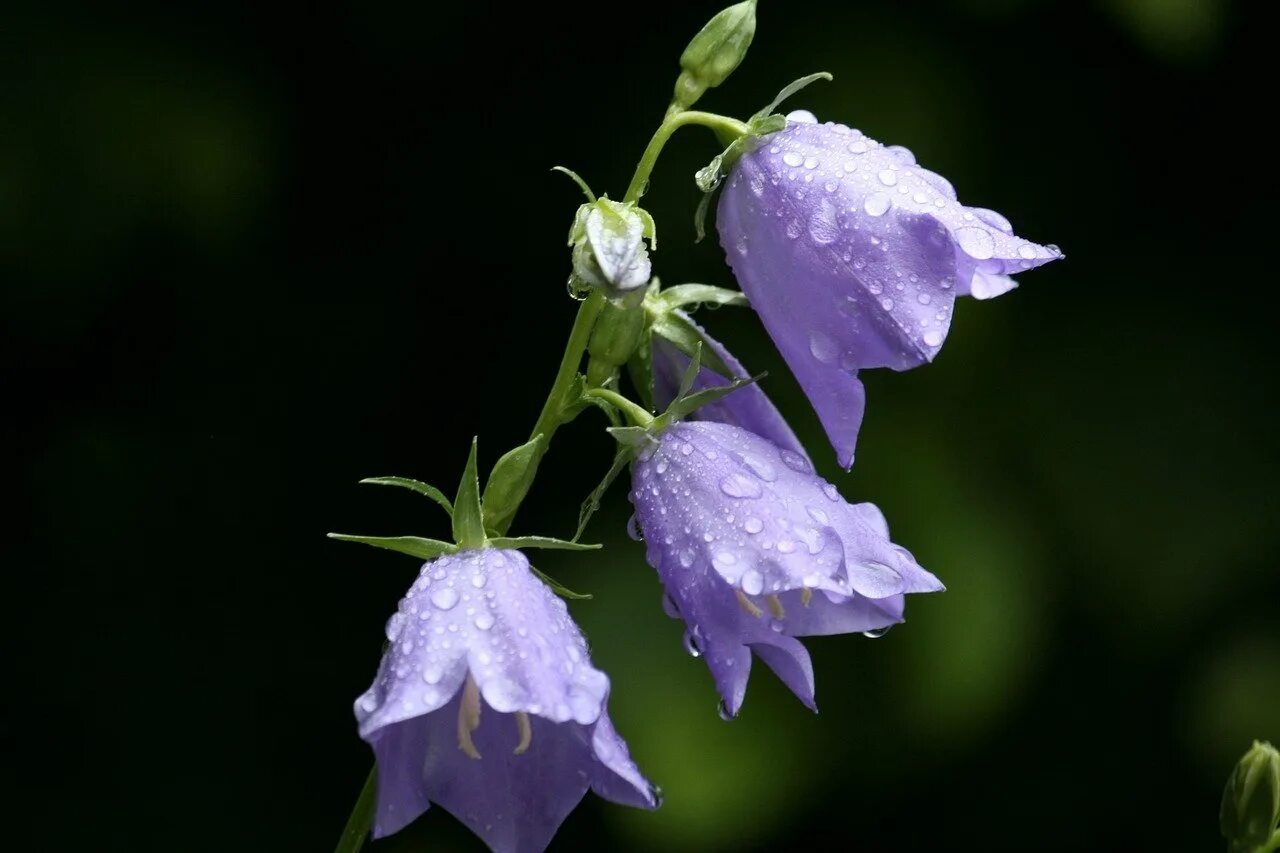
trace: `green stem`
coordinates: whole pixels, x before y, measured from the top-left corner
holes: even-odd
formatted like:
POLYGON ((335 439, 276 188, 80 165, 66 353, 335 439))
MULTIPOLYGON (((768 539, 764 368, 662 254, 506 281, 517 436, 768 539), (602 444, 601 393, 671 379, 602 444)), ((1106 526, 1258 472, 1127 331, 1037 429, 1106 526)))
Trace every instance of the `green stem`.
POLYGON ((719 137, 737 138, 749 132, 748 125, 735 119, 715 114, 697 111, 683 111, 668 114, 647 145, 624 197, 625 202, 636 202, 643 193, 651 173, 668 139, 681 127, 691 124, 705 126, 716 132, 719 137))
POLYGON ((1271 853, 1280 849, 1280 830, 1276 830, 1266 844, 1259 848, 1257 853, 1271 853))
POLYGON ((375 808, 377 780, 375 767, 370 772, 362 788, 352 812, 336 846, 335 853, 358 853, 363 846, 371 828, 375 808))
POLYGON ((530 436, 531 439, 540 434, 544 435, 544 451, 556 429, 564 422, 562 409, 565 403, 564 396, 575 380, 595 322, 604 306, 605 297, 597 289, 581 304, 567 343, 551 390, 530 436))
POLYGON ((585 392, 583 396, 604 400, 610 403, 624 413, 633 425, 645 427, 649 426, 654 420, 654 416, 640 405, 617 392, 606 388, 592 388, 585 392))

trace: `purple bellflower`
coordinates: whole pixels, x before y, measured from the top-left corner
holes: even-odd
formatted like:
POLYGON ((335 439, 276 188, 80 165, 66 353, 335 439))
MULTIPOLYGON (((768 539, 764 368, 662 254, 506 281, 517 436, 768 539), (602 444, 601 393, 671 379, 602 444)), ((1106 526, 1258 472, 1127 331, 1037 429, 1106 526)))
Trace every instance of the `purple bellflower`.
POLYGON ((630 497, 646 544, 648 562, 657 570, 666 592, 670 615, 684 619, 688 652, 704 657, 715 680, 725 717, 736 716, 744 697, 754 651, 808 707, 815 708, 813 671, 808 653, 795 637, 877 631, 902 621, 905 593, 942 590, 941 582, 918 565, 910 553, 890 541, 884 517, 873 504, 846 504, 834 487, 816 475, 806 458, 735 425, 710 421, 677 422, 661 431, 634 464, 630 497))
POLYGON ((361 737, 376 751, 378 781, 374 837, 395 833, 436 802, 464 823, 496 852, 544 851, 560 824, 589 788, 608 800, 645 809, 658 806, 656 790, 645 781, 610 722, 606 708, 610 685, 606 675, 591 665, 583 635, 568 615, 564 601, 533 575, 525 555, 515 550, 472 549, 428 561, 386 626, 388 645, 374 683, 354 704, 361 737))
POLYGON ((989 299, 1017 286, 1009 276, 1061 258, 1061 251, 1018 238, 1007 220, 995 211, 961 205, 949 181, 917 164, 909 149, 884 145, 841 124, 818 124, 810 113, 792 112, 784 129, 765 138, 734 165, 718 204, 717 222, 720 239, 735 277, 814 406, 843 467, 851 467, 866 398, 857 371, 880 366, 902 371, 932 360, 945 340, 957 294, 989 299))

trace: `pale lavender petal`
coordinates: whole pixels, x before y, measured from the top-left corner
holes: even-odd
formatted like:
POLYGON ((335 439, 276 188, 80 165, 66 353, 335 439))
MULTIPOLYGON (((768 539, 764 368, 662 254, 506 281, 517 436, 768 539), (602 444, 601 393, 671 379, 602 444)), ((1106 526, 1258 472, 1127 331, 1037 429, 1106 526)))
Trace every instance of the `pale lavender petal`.
MULTIPOLYGON (((699 409, 689 417, 694 420, 709 420, 732 424, 755 433, 807 459, 807 453, 784 418, 758 384, 753 383, 699 409)), ((655 404, 659 410, 665 409, 674 399, 691 359, 671 343, 659 336, 654 336, 652 350, 655 404)), ((720 342, 710 336, 701 326, 697 326, 706 345, 720 357, 737 378, 749 378, 751 374, 742 365, 720 342)), ((692 387, 696 391, 729 384, 728 380, 703 365, 692 387)))
POLYGON ((850 467, 865 399, 856 371, 881 366, 903 371, 932 359, 946 339, 955 295, 970 293, 984 299, 1012 289, 1010 275, 1062 257, 1060 251, 1017 238, 1006 220, 993 211, 960 205, 949 181, 917 165, 910 150, 885 146, 845 126, 793 121, 740 159, 727 182, 718 207, 718 230, 735 276, 815 407, 843 466, 850 467))

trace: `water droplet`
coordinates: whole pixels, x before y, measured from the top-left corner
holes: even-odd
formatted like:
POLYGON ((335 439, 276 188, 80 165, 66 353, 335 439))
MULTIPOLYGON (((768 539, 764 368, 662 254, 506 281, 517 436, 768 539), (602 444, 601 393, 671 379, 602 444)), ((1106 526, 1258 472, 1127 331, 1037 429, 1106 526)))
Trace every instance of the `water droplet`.
POLYGON ((423 680, 429 684, 435 684, 439 683, 443 676, 443 671, 438 665, 432 664, 428 664, 424 669, 422 673, 423 680))
POLYGON ((643 541, 643 533, 641 529, 636 515, 632 514, 628 520, 626 527, 628 536, 635 541, 643 541))
POLYGON ((828 498, 834 502, 839 502, 841 499, 837 489, 832 483, 825 483, 823 487, 823 492, 828 498))
POLYGON ((452 588, 447 586, 439 586, 432 590, 430 597, 431 603, 441 610, 448 610, 454 607, 458 603, 459 597, 458 593, 452 588))
POLYGON ((473 587, 478 589, 483 588, 486 584, 487 580, 485 575, 481 573, 477 573, 471 577, 471 584, 473 587))
POLYGON ((755 569, 750 569, 743 574, 741 581, 741 587, 744 592, 749 595, 759 595, 763 590, 764 579, 762 574, 755 569))
POLYGON ((655 472, 660 475, 666 472, 669 466, 668 460, 664 457, 659 457, 658 461, 655 464, 655 472))
POLYGON ((836 357, 838 353, 837 345, 831 337, 820 331, 814 329, 809 336, 809 345, 810 351, 814 358, 823 364, 831 363, 836 357))
POLYGON ((892 204, 891 198, 886 194, 882 192, 877 192, 870 195, 864 200, 863 206, 864 212, 871 216, 880 216, 887 212, 892 204))
POLYGON ((839 228, 836 218, 836 209, 827 199, 822 199, 816 210, 812 214, 808 222, 809 237, 818 245, 828 245, 836 241, 839 236, 839 228))
POLYGON ((389 618, 385 624, 385 635, 388 641, 393 642, 397 639, 402 626, 406 617, 398 611, 389 618))
POLYGON ((367 695, 360 700, 361 708, 366 712, 372 712, 376 710, 378 706, 376 698, 371 695, 367 695))
POLYGON ((943 339, 943 334, 940 330, 932 329, 925 332, 923 336, 923 340, 926 345, 934 347, 942 345, 943 339))
POLYGON ((796 239, 800 234, 802 229, 798 220, 793 219, 788 222, 785 228, 786 236, 790 239, 796 239))
POLYGON ((868 147, 864 141, 860 140, 856 140, 849 145, 848 148, 850 152, 857 154, 865 153, 868 149, 868 147))
POLYGON ((688 568, 692 566, 695 560, 695 552, 691 549, 685 548, 680 551, 678 557, 678 561, 683 568, 688 568))
POLYGON ((993 210, 982 208, 970 208, 971 212, 976 215, 978 219, 991 226, 1007 234, 1013 234, 1013 229, 1012 225, 1006 217, 993 210))
POLYGON ((863 636, 867 638, 874 639, 882 637, 887 634, 892 626, 885 626, 883 627, 863 632, 863 636))
POLYGON ((488 613, 481 613, 475 617, 474 622, 475 627, 480 630, 487 630, 494 625, 494 619, 492 615, 488 613))
POLYGON ((744 476, 738 473, 734 473, 721 480, 720 485, 721 492, 730 497, 747 499, 759 497, 762 493, 762 487, 758 481, 744 476))
POLYGON ((720 718, 725 721, 730 721, 734 719, 735 715, 730 712, 723 700, 720 700, 717 707, 717 711, 720 718))
POLYGON ((810 157, 804 160, 804 167, 811 170, 816 168, 819 164, 818 158, 810 157))
POLYGON ((829 518, 826 512, 819 508, 813 507, 807 507, 807 514, 816 522, 824 525, 829 523, 829 518))
POLYGON ((783 161, 787 166, 794 167, 802 166, 804 159, 802 155, 794 151, 789 151, 783 155, 783 161))
POLYGON ((789 554, 795 552, 796 546, 793 541, 786 539, 781 539, 777 544, 777 549, 780 553, 789 554))
POLYGON ((744 524, 744 528, 748 533, 757 534, 763 530, 763 522, 757 518, 752 517, 745 520, 744 524))
POLYGON ((880 301, 881 307, 886 311, 890 311, 894 308, 894 303, 892 299, 886 297, 880 301))
POLYGON ((789 468, 800 473, 808 473, 812 470, 809 462, 801 455, 791 450, 783 449, 780 454, 783 461, 789 468))
POLYGON ((680 448, 680 453, 685 456, 688 456, 692 453, 693 449, 692 445, 687 443, 683 443, 680 448))
POLYGON ((1019 247, 1018 252, 1020 257, 1026 259, 1032 259, 1036 257, 1036 252, 1034 246, 1029 243, 1024 243, 1019 247))
POLYGON ((897 173, 892 170, 887 169, 879 171, 878 176, 881 183, 887 186, 893 186, 897 184, 898 178, 897 173))
POLYGON ((749 454, 743 453, 741 457, 743 464, 748 468, 758 477, 767 482, 774 482, 777 478, 777 473, 773 466, 764 460, 749 454))
POLYGON ((885 150, 891 153, 902 163, 906 165, 915 165, 916 159, 912 151, 905 147, 898 145, 887 146, 885 150))
POLYGON ((994 238, 984 229, 976 227, 965 227, 958 229, 955 233, 955 237, 961 249, 971 257, 977 260, 983 260, 991 258, 994 253, 994 238))
POLYGON ((932 297, 929 293, 925 292, 920 292, 917 298, 918 302, 923 305, 929 305, 932 301, 932 297))
POLYGON ((686 652, 692 657, 697 658, 702 655, 701 640, 696 631, 698 629, 690 630, 686 629, 683 635, 683 644, 686 652))

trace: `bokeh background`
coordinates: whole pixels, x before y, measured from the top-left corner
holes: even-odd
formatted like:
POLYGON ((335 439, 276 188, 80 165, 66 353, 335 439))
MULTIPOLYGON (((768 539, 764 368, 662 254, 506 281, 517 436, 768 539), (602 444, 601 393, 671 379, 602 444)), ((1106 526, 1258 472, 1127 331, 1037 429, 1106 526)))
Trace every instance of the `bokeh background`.
MULTIPOLYGON (((617 196, 666 104, 681 48, 721 0, 602 6, 598 3, 353 4, 339 10, 247 4, 11 7, 0 41, 0 308, 6 492, 5 605, 13 695, 6 704, 5 761, 21 792, 4 834, 21 849, 330 850, 371 761, 349 708, 376 670, 384 621, 417 569, 410 559, 324 540, 326 530, 442 536, 446 519, 413 495, 356 486, 362 476, 397 473, 452 488, 475 432, 486 464, 523 439, 543 399, 572 316, 564 235, 580 196, 551 166, 563 163, 617 196)), ((962 304, 947 347, 927 370, 866 375, 870 404, 854 472, 840 474, 805 401, 751 314, 723 309, 702 319, 753 368, 847 497, 879 503, 899 540, 949 584, 946 594, 910 601, 907 624, 881 638, 812 640, 822 714, 810 715, 761 666, 739 720, 722 723, 705 665, 686 656, 640 547, 625 537, 625 490, 616 487, 590 533, 608 546, 603 555, 544 555, 540 567, 595 598, 571 606, 614 684, 613 715, 641 766, 667 793, 659 813, 637 813, 587 798, 552 849, 670 850, 1217 849, 1217 799, 1231 765, 1253 737, 1280 738, 1280 547, 1272 216, 1262 84, 1274 49, 1259 4, 1215 0, 958 0, 918 3, 762 1, 757 39, 745 64, 704 106, 746 116, 792 79, 823 68, 837 75, 791 102, 911 148, 973 204, 999 208, 1027 238, 1061 244, 1068 255, 996 302, 962 304)), ((668 148, 646 201, 662 232, 655 270, 666 280, 732 284, 718 245, 693 243, 694 173, 717 149, 697 128, 668 148)), ((565 535, 609 458, 601 421, 587 416, 562 433, 516 530, 565 535)), ((478 850, 480 845, 441 809, 375 850, 478 850)))

